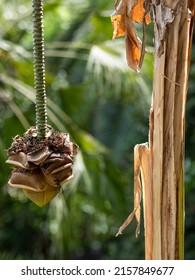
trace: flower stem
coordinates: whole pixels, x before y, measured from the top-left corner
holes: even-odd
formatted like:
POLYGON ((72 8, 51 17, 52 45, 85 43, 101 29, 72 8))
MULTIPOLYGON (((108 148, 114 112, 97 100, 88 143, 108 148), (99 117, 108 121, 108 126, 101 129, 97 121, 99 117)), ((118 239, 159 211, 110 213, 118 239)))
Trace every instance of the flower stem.
POLYGON ((33 42, 34 76, 34 84, 36 95, 36 116, 37 138, 41 139, 45 138, 46 134, 47 117, 46 102, 46 96, 45 73, 45 68, 44 39, 43 16, 43 0, 32 0, 33 14, 33 42))

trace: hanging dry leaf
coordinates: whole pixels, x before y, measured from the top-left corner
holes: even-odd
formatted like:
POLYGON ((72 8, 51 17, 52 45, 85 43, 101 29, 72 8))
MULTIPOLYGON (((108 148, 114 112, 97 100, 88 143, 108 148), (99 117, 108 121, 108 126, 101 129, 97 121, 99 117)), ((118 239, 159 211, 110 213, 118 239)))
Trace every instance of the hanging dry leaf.
MULTIPOLYGON (((118 3, 117 0, 115 5, 116 9, 111 16, 111 20, 113 27, 113 39, 123 36, 125 36, 126 52, 127 63, 129 67, 138 72, 142 64, 143 58, 145 51, 145 42, 143 44, 144 48, 142 48, 142 44, 140 39, 138 38, 136 30, 133 22, 142 23, 145 25, 146 23, 150 23, 150 16, 147 9, 146 11, 144 6, 145 0, 122 0, 118 3)), ((143 28, 143 33, 145 32, 145 28, 143 28)), ((145 40, 145 33, 143 36, 144 40, 145 40)))
POLYGON ((143 17, 145 17, 145 21, 148 25, 151 21, 149 12, 145 14, 146 10, 145 12, 144 4, 145 0, 139 0, 138 2, 137 0, 137 5, 135 5, 132 9, 131 13, 131 17, 134 22, 141 23, 142 25, 143 21, 143 17))
POLYGON ((136 30, 134 25, 133 22, 128 20, 128 21, 126 24, 127 30, 125 38, 126 48, 126 57, 128 66, 132 69, 136 71, 139 71, 139 64, 141 53, 141 45, 142 45, 141 41, 137 36, 136 30))
MULTIPOLYGON (((137 225, 136 230, 136 237, 139 235, 140 231, 140 214, 141 210, 140 206, 142 194, 142 189, 143 191, 143 196, 149 200, 146 200, 151 202, 149 206, 144 204, 144 216, 148 215, 148 211, 151 211, 152 204, 151 191, 151 175, 150 156, 150 152, 146 143, 143 144, 137 145, 136 145, 134 149, 134 209, 133 211, 128 217, 119 229, 118 233, 115 235, 117 236, 122 233, 125 228, 129 225, 134 217, 136 218, 137 225)), ((151 222, 149 218, 147 225, 146 223, 145 226, 145 234, 149 235, 149 231, 151 227, 151 222)), ((145 221, 147 220, 146 218, 145 221)))
POLYGON ((126 31, 125 24, 125 15, 114 15, 111 17, 111 21, 113 26, 114 31, 113 32, 113 38, 112 38, 113 40, 119 37, 124 36, 126 31))

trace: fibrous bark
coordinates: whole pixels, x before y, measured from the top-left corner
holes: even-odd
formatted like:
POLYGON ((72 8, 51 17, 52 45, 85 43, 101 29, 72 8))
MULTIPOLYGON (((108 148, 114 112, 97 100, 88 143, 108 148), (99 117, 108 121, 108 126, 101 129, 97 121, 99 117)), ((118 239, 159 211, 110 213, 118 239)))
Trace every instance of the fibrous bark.
MULTIPOLYGON (((141 195, 140 180, 137 176, 141 175, 143 193, 144 205, 145 245, 146 259, 184 259, 184 155, 185 121, 185 111, 190 61, 190 55, 192 40, 195 1, 179 0, 165 0, 158 1, 152 0, 151 4, 153 12, 155 35, 154 72, 152 102, 150 113, 149 143, 135 146, 135 194, 134 215, 139 208, 139 204, 141 195), (139 195, 139 202, 137 198, 139 195)), ((130 220, 127 220, 120 229, 119 234, 126 227, 130 220)), ((138 227, 140 222, 138 219, 138 227)))

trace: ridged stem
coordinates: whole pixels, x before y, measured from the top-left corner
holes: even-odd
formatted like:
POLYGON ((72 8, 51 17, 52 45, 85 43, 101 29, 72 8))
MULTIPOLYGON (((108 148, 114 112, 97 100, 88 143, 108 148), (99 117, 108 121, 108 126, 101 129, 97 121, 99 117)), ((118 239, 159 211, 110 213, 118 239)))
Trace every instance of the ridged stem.
POLYGON ((47 117, 46 102, 46 96, 45 73, 45 66, 44 39, 43 16, 43 0, 32 0, 33 14, 33 42, 34 76, 34 84, 36 95, 36 116, 37 138, 41 139, 45 138, 46 134, 47 117))

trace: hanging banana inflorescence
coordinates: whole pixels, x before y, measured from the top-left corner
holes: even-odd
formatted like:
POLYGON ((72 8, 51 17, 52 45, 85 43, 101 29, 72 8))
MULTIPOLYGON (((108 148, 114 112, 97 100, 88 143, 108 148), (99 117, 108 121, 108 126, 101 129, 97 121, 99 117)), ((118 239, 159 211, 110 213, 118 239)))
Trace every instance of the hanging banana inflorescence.
POLYGON ((72 166, 73 164, 73 157, 78 153, 78 146, 70 141, 68 133, 59 132, 50 127, 47 123, 46 93, 45 78, 45 56, 43 22, 43 0, 33 0, 33 51, 34 73, 34 82, 36 97, 36 127, 32 127, 25 132, 24 135, 15 137, 11 146, 7 151, 9 159, 5 162, 13 166, 11 177, 8 183, 10 187, 15 188, 23 189, 26 196, 36 204, 41 207, 46 204, 59 193, 63 183, 69 181, 73 176, 72 166))

